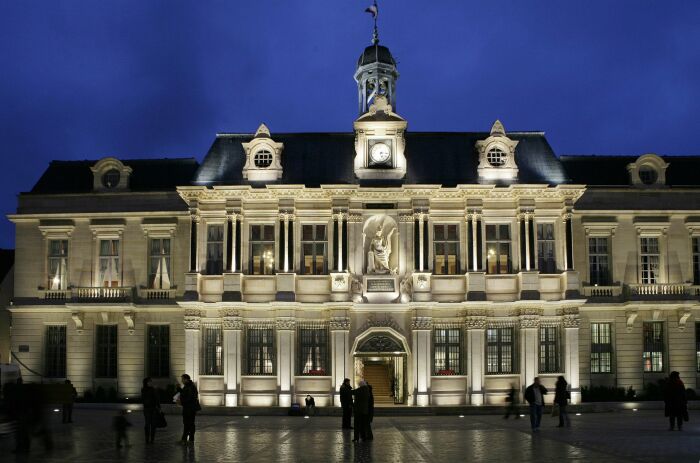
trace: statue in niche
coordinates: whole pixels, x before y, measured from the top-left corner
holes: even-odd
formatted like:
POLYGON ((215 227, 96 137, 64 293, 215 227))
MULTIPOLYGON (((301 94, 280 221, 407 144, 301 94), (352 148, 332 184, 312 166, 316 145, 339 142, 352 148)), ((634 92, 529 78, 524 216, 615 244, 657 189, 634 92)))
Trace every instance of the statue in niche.
POLYGON ((391 269, 389 263, 392 250, 391 247, 391 238, 396 229, 393 227, 386 237, 383 236, 383 231, 381 225, 377 228, 375 236, 371 239, 367 256, 367 274, 394 274, 396 273, 395 269, 391 269))

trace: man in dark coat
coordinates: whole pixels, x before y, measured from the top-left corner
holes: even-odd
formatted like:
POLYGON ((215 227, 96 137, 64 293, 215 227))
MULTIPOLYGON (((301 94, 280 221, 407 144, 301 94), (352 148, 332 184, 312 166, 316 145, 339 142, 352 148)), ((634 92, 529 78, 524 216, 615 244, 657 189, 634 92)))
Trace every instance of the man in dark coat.
POLYGON ((363 379, 359 384, 360 387, 352 391, 354 398, 354 437, 353 442, 359 441, 360 439, 367 440, 367 428, 369 423, 370 401, 370 392, 369 388, 363 379))
POLYGON ((532 430, 534 433, 539 431, 544 405, 544 397, 548 392, 544 386, 540 384, 540 378, 535 376, 533 384, 527 387, 524 396, 525 400, 530 404, 530 418, 532 430))
POLYGON ((677 423, 678 430, 681 431, 683 422, 688 420, 687 398, 684 384, 680 378, 679 372, 673 371, 670 375, 665 388, 664 392, 665 412, 665 416, 669 418, 670 424, 669 430, 674 430, 674 425, 677 423))
POLYGON ((350 385, 350 378, 345 378, 339 390, 340 394, 340 401, 343 415, 342 420, 342 429, 352 429, 351 423, 351 419, 353 407, 352 388, 350 385))
POLYGON ((366 440, 373 440, 373 434, 371 424, 373 420, 374 414, 374 399, 372 387, 371 385, 367 384, 369 391, 368 411, 368 415, 365 428, 366 440))
POLYGON ((182 407, 183 425, 183 432, 181 440, 182 443, 187 443, 189 437, 189 444, 194 443, 195 427, 195 422, 196 412, 201 409, 198 398, 198 392, 196 387, 187 374, 183 374, 181 378, 183 386, 180 392, 179 401, 182 407))

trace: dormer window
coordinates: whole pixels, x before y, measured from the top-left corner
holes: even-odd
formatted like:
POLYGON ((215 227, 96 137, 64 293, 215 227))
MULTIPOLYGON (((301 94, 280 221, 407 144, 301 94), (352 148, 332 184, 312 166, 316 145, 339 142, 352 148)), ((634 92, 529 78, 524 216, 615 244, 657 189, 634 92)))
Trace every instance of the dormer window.
POLYGON ((102 177, 102 183, 104 187, 110 189, 115 188, 119 185, 119 181, 121 176, 120 172, 116 169, 109 169, 102 177))
POLYGON ((656 170, 650 166, 642 166, 639 170, 639 176, 642 183, 646 185, 652 185, 656 182, 658 178, 658 174, 656 170))
POLYGON ((487 154, 487 160, 489 164, 493 167, 499 167, 504 166, 506 162, 507 154, 499 148, 491 148, 487 154))
POLYGON ((282 171, 281 157, 284 145, 276 142, 271 138, 269 130, 265 124, 261 124, 257 130, 253 139, 249 142, 242 144, 246 154, 246 160, 243 170, 243 177, 251 181, 260 181, 264 182, 275 181, 281 179, 283 170, 282 171))
POLYGON ((666 185, 666 170, 669 164, 665 162, 662 158, 654 154, 646 154, 639 157, 635 162, 628 164, 627 168, 630 175, 630 184, 640 187, 657 187, 666 185))
POLYGON ((107 157, 97 162, 91 169, 93 173, 93 189, 96 191, 121 191, 128 190, 129 184, 129 178, 132 172, 131 168, 125 165, 117 159, 112 157, 107 157))

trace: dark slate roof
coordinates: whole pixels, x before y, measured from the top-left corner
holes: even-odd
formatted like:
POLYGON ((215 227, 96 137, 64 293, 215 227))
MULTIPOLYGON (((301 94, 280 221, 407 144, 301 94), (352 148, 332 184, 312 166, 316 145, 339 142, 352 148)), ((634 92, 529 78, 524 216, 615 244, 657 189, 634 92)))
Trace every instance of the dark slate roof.
MULTIPOLYGON (((595 186, 629 186, 631 182, 627 168, 628 164, 635 162, 639 156, 607 156, 579 155, 575 156, 563 155, 560 159, 569 177, 573 183, 595 186)), ((662 157, 669 165, 666 171, 666 184, 676 186, 700 186, 700 178, 698 174, 700 170, 700 156, 666 156, 662 157)))
POLYGON ((387 47, 380 45, 370 45, 363 51, 358 60, 358 67, 377 62, 394 65, 395 67, 396 63, 391 53, 387 47))
MULTIPOLYGON (((188 185, 199 166, 195 158, 174 158, 172 159, 155 159, 121 160, 125 165, 132 168, 129 184, 129 191, 166 191, 175 190, 177 186, 188 185)), ((52 161, 49 166, 29 193, 38 194, 85 193, 93 192, 93 173, 90 168, 96 164, 98 160, 85 160, 81 161, 52 161)))
MULTIPOLYGON (((324 184, 369 184, 377 186, 403 184, 436 184, 447 186, 478 183, 478 156, 474 143, 488 137, 489 133, 444 132, 407 132, 405 153, 407 160, 407 176, 400 181, 359 182, 354 175, 353 162, 355 154, 353 133, 314 133, 272 134, 273 141, 285 143, 282 155, 283 176, 279 184, 301 184, 312 187, 324 184)), ((509 138, 520 141, 516 149, 516 160, 519 170, 518 183, 555 185, 568 182, 565 171, 542 133, 538 132, 508 133, 509 138)), ((242 178, 242 169, 245 162, 245 153, 241 143, 251 141, 253 134, 219 134, 214 142, 191 183, 198 185, 241 184, 251 183, 242 178)))

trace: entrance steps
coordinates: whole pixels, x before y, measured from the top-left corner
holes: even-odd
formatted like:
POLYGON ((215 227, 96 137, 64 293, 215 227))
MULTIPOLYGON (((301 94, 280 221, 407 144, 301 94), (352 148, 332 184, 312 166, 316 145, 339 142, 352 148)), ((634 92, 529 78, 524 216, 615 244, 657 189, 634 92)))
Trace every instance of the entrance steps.
POLYGON ((363 371, 365 381, 372 386, 372 390, 374 398, 375 405, 380 406, 394 403, 391 387, 391 381, 389 371, 386 364, 366 364, 363 371))

